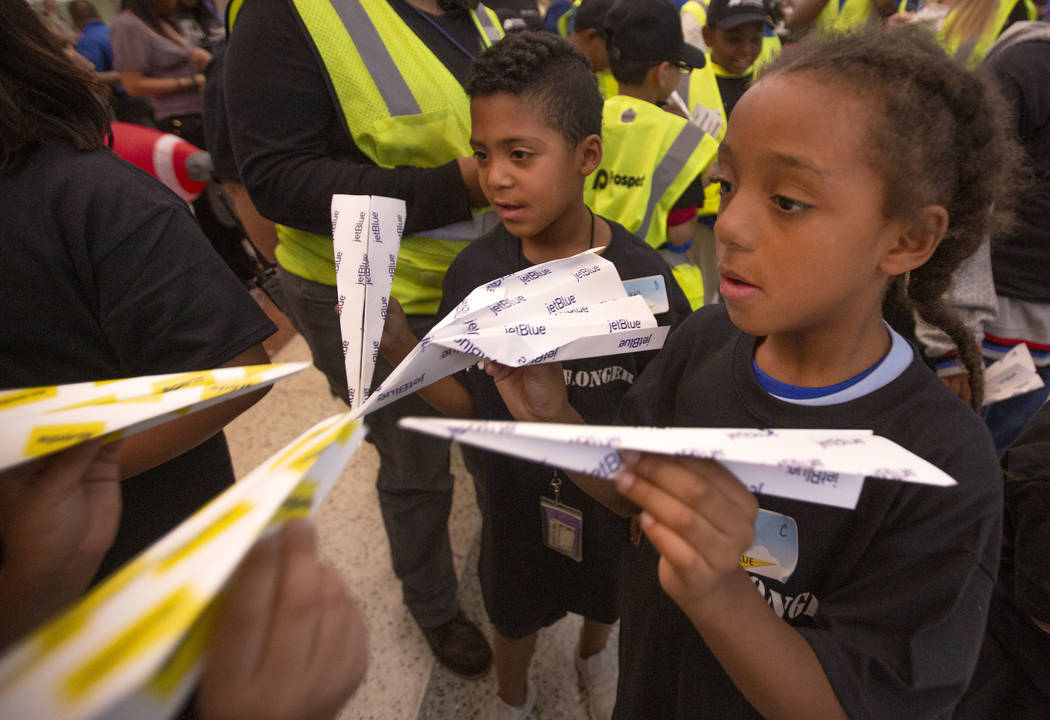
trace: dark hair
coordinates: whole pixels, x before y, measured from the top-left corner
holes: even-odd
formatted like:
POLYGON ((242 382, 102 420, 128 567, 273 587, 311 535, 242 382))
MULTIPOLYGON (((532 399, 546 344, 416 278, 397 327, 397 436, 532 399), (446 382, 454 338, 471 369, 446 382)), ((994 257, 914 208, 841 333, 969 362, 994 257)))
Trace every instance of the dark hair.
POLYGON ((926 263, 904 275, 893 277, 883 307, 890 324, 901 328, 916 316, 949 334, 969 375, 974 409, 982 407, 983 367, 973 335, 945 300, 954 271, 989 237, 1009 227, 1012 218, 1010 189, 1020 177, 1020 150, 1009 130, 1004 104, 993 81, 981 71, 969 72, 951 60, 923 28, 896 28, 806 40, 792 47, 759 74, 758 82, 765 78, 793 73, 807 73, 845 88, 877 106, 864 120, 869 125, 869 162, 884 179, 884 216, 902 219, 912 218, 923 205, 942 205, 949 213, 949 226, 939 246, 926 263))
POLYGON ((560 132, 573 147, 589 135, 600 135, 603 102, 588 58, 566 40, 545 31, 523 31, 509 34, 482 53, 471 65, 465 84, 466 91, 471 98, 503 93, 508 93, 536 103, 547 124, 560 132))
POLYGON ((106 89, 88 73, 75 66, 63 53, 60 42, 50 33, 27 3, 21 0, 0 0, 0 170, 14 168, 46 138, 63 138, 83 151, 103 148, 109 129, 110 113, 105 98, 106 89))
POLYGON ((159 15, 157 11, 153 0, 122 0, 122 10, 130 11, 134 15, 141 20, 149 27, 155 31, 163 35, 162 23, 168 24, 167 19, 159 15))
POLYGON ((609 68, 616 80, 624 85, 639 86, 643 84, 649 70, 661 63, 643 60, 626 60, 611 50, 608 54, 609 68))
POLYGON ((74 0, 67 5, 67 10, 73 23, 77 28, 81 28, 88 22, 97 20, 101 20, 100 14, 95 6, 88 0, 74 0))

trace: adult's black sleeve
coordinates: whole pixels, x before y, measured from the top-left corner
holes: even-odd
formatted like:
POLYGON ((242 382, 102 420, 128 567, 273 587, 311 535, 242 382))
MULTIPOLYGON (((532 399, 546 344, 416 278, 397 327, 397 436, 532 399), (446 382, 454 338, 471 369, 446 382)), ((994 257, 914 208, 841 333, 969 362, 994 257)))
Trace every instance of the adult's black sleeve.
POLYGON ((243 5, 231 34, 225 62, 226 104, 234 153, 241 178, 261 214, 278 223, 325 235, 330 233, 330 204, 332 194, 374 194, 404 199, 407 205, 405 231, 409 233, 469 219, 470 210, 465 186, 455 161, 436 168, 379 168, 355 147, 333 101, 324 68, 298 17, 286 0, 253 0, 243 5))

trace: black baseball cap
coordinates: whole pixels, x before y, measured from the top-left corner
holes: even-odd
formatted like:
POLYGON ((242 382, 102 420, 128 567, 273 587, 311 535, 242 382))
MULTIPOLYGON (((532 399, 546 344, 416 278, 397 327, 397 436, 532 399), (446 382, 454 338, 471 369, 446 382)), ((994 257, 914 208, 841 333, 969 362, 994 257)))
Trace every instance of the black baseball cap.
POLYGON ((729 29, 748 23, 757 22, 765 24, 769 21, 769 15, 764 0, 711 0, 707 12, 707 25, 712 28, 729 29))
POLYGON ((610 57, 626 61, 651 61, 654 65, 663 62, 681 62, 693 68, 703 68, 706 62, 704 52, 684 41, 679 14, 670 0, 621 0, 606 14, 605 25, 606 46, 610 57))
POLYGON ((604 34, 604 27, 606 16, 617 0, 583 0, 575 12, 575 16, 573 20, 573 28, 577 30, 595 29, 604 34))

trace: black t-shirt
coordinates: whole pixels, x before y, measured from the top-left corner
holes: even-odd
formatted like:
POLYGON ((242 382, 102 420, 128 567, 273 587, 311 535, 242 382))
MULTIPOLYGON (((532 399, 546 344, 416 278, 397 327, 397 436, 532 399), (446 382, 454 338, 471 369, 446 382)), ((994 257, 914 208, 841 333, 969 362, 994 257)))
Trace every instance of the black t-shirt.
MULTIPOLYGON (((0 388, 61 384, 211 368, 227 362, 273 333, 276 329, 204 237, 186 205, 161 183, 106 150, 79 153, 69 144, 53 141, 37 149, 19 169, 0 174, 0 192, 5 208, 0 226, 0 270, 1 346, 0 388)), ((234 480, 222 434, 170 462, 125 481, 121 530, 113 552, 127 559, 234 480)))
POLYGON ((1050 290, 1046 277, 1050 269, 1050 239, 1046 230, 1050 225, 1050 81, 1050 43, 1041 39, 1018 43, 997 54, 987 63, 994 74, 1013 117, 1017 136, 1023 146, 1032 175, 1032 182, 1021 191, 1016 203, 1016 225, 1007 235, 996 239, 992 246, 993 273, 998 294, 1019 299, 1045 303, 1050 302, 1050 290))
POLYGON ((741 77, 731 77, 715 76, 724 108, 726 118, 729 119, 736 104, 750 86, 752 79, 752 75, 748 75, 741 77))
MULTIPOLYGON (((834 406, 813 407, 788 404, 767 394, 755 378, 752 363, 755 339, 737 330, 723 306, 698 309, 674 333, 625 398, 620 416, 624 424, 688 427, 732 427, 867 428, 898 443, 951 474, 959 486, 940 488, 868 479, 855 511, 761 495, 761 508, 793 517, 798 527, 798 566, 785 583, 752 574, 752 580, 777 614, 795 627, 812 646, 849 718, 936 718, 946 716, 964 689, 975 664, 998 562, 1003 489, 990 438, 978 417, 944 387, 917 357, 895 381, 863 397, 834 406)), ((751 718, 760 716, 735 687, 683 612, 661 589, 657 575, 658 553, 646 542, 629 572, 621 624, 621 659, 616 718, 751 718)))
MULTIPOLYGON (((324 235, 330 235, 330 203, 332 194, 373 194, 403 199, 407 202, 406 233, 437 227, 471 218, 465 186, 455 161, 436 168, 399 167, 392 169, 379 168, 353 143, 323 63, 290 0, 252 0, 243 4, 230 37, 225 57, 225 98, 233 149, 242 180, 261 214, 274 222, 324 235)), ((390 4, 456 78, 463 81, 471 59, 404 0, 390 0, 390 4)), ((431 18, 466 50, 480 52, 480 37, 469 12, 456 10, 431 18)))
MULTIPOLYGON (((551 497, 552 468, 464 447, 466 463, 477 484, 483 522, 479 570, 488 617, 503 631, 521 637, 551 623, 568 610, 607 623, 617 618, 622 555, 629 548, 628 520, 617 516, 566 480, 562 484, 562 502, 583 511, 583 563, 567 558, 542 546, 539 497, 551 497)), ((656 355, 653 351, 567 361, 563 366, 570 400, 588 422, 607 424, 614 419, 619 402, 644 367, 656 355)), ((500 225, 462 251, 452 263, 444 279, 444 292, 439 317, 447 315, 477 286, 532 265, 522 254, 520 241, 500 225)), ((690 313, 689 304, 674 280, 668 265, 656 252, 617 223, 609 221, 613 236, 602 256, 614 264, 623 280, 658 275, 663 276, 671 310, 656 317, 661 325, 676 325, 690 313)), ((489 375, 473 367, 456 375, 469 391, 475 403, 478 419, 512 420, 489 375)))

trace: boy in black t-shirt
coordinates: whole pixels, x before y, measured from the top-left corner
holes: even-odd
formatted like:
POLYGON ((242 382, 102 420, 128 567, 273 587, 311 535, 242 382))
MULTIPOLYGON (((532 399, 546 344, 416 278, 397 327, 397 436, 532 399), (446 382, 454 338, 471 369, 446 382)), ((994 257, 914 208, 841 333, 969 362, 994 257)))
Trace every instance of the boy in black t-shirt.
MULTIPOLYGON (((562 39, 545 33, 516 33, 499 42, 475 61, 465 87, 471 96, 472 138, 482 188, 503 224, 466 248, 448 268, 440 315, 447 314, 478 285, 542 262, 572 256, 591 247, 604 247, 603 256, 614 264, 623 280, 654 276, 666 288, 670 310, 657 317, 661 324, 675 324, 689 313, 689 306, 661 256, 621 226, 596 216, 583 204, 583 181, 601 162, 601 98, 587 58, 562 39)), ((584 681, 594 718, 610 717, 617 684, 615 651, 605 646, 612 623, 617 619, 624 555, 629 549, 629 520, 616 516, 547 467, 464 449, 478 492, 483 521, 479 572, 486 608, 495 628, 494 657, 500 687, 488 717, 527 717, 535 700, 534 685, 526 681, 538 631, 572 611, 585 616, 576 662, 584 681), (563 555, 546 545, 540 522, 544 496, 581 513, 580 555, 563 555)), ((573 401, 592 422, 611 422, 620 400, 654 353, 648 352, 566 362, 563 370, 573 401)), ((449 416, 511 419, 489 374, 473 368, 425 388, 419 395, 449 416)), ((392 302, 383 344, 384 356, 394 364, 417 343, 392 302)))

